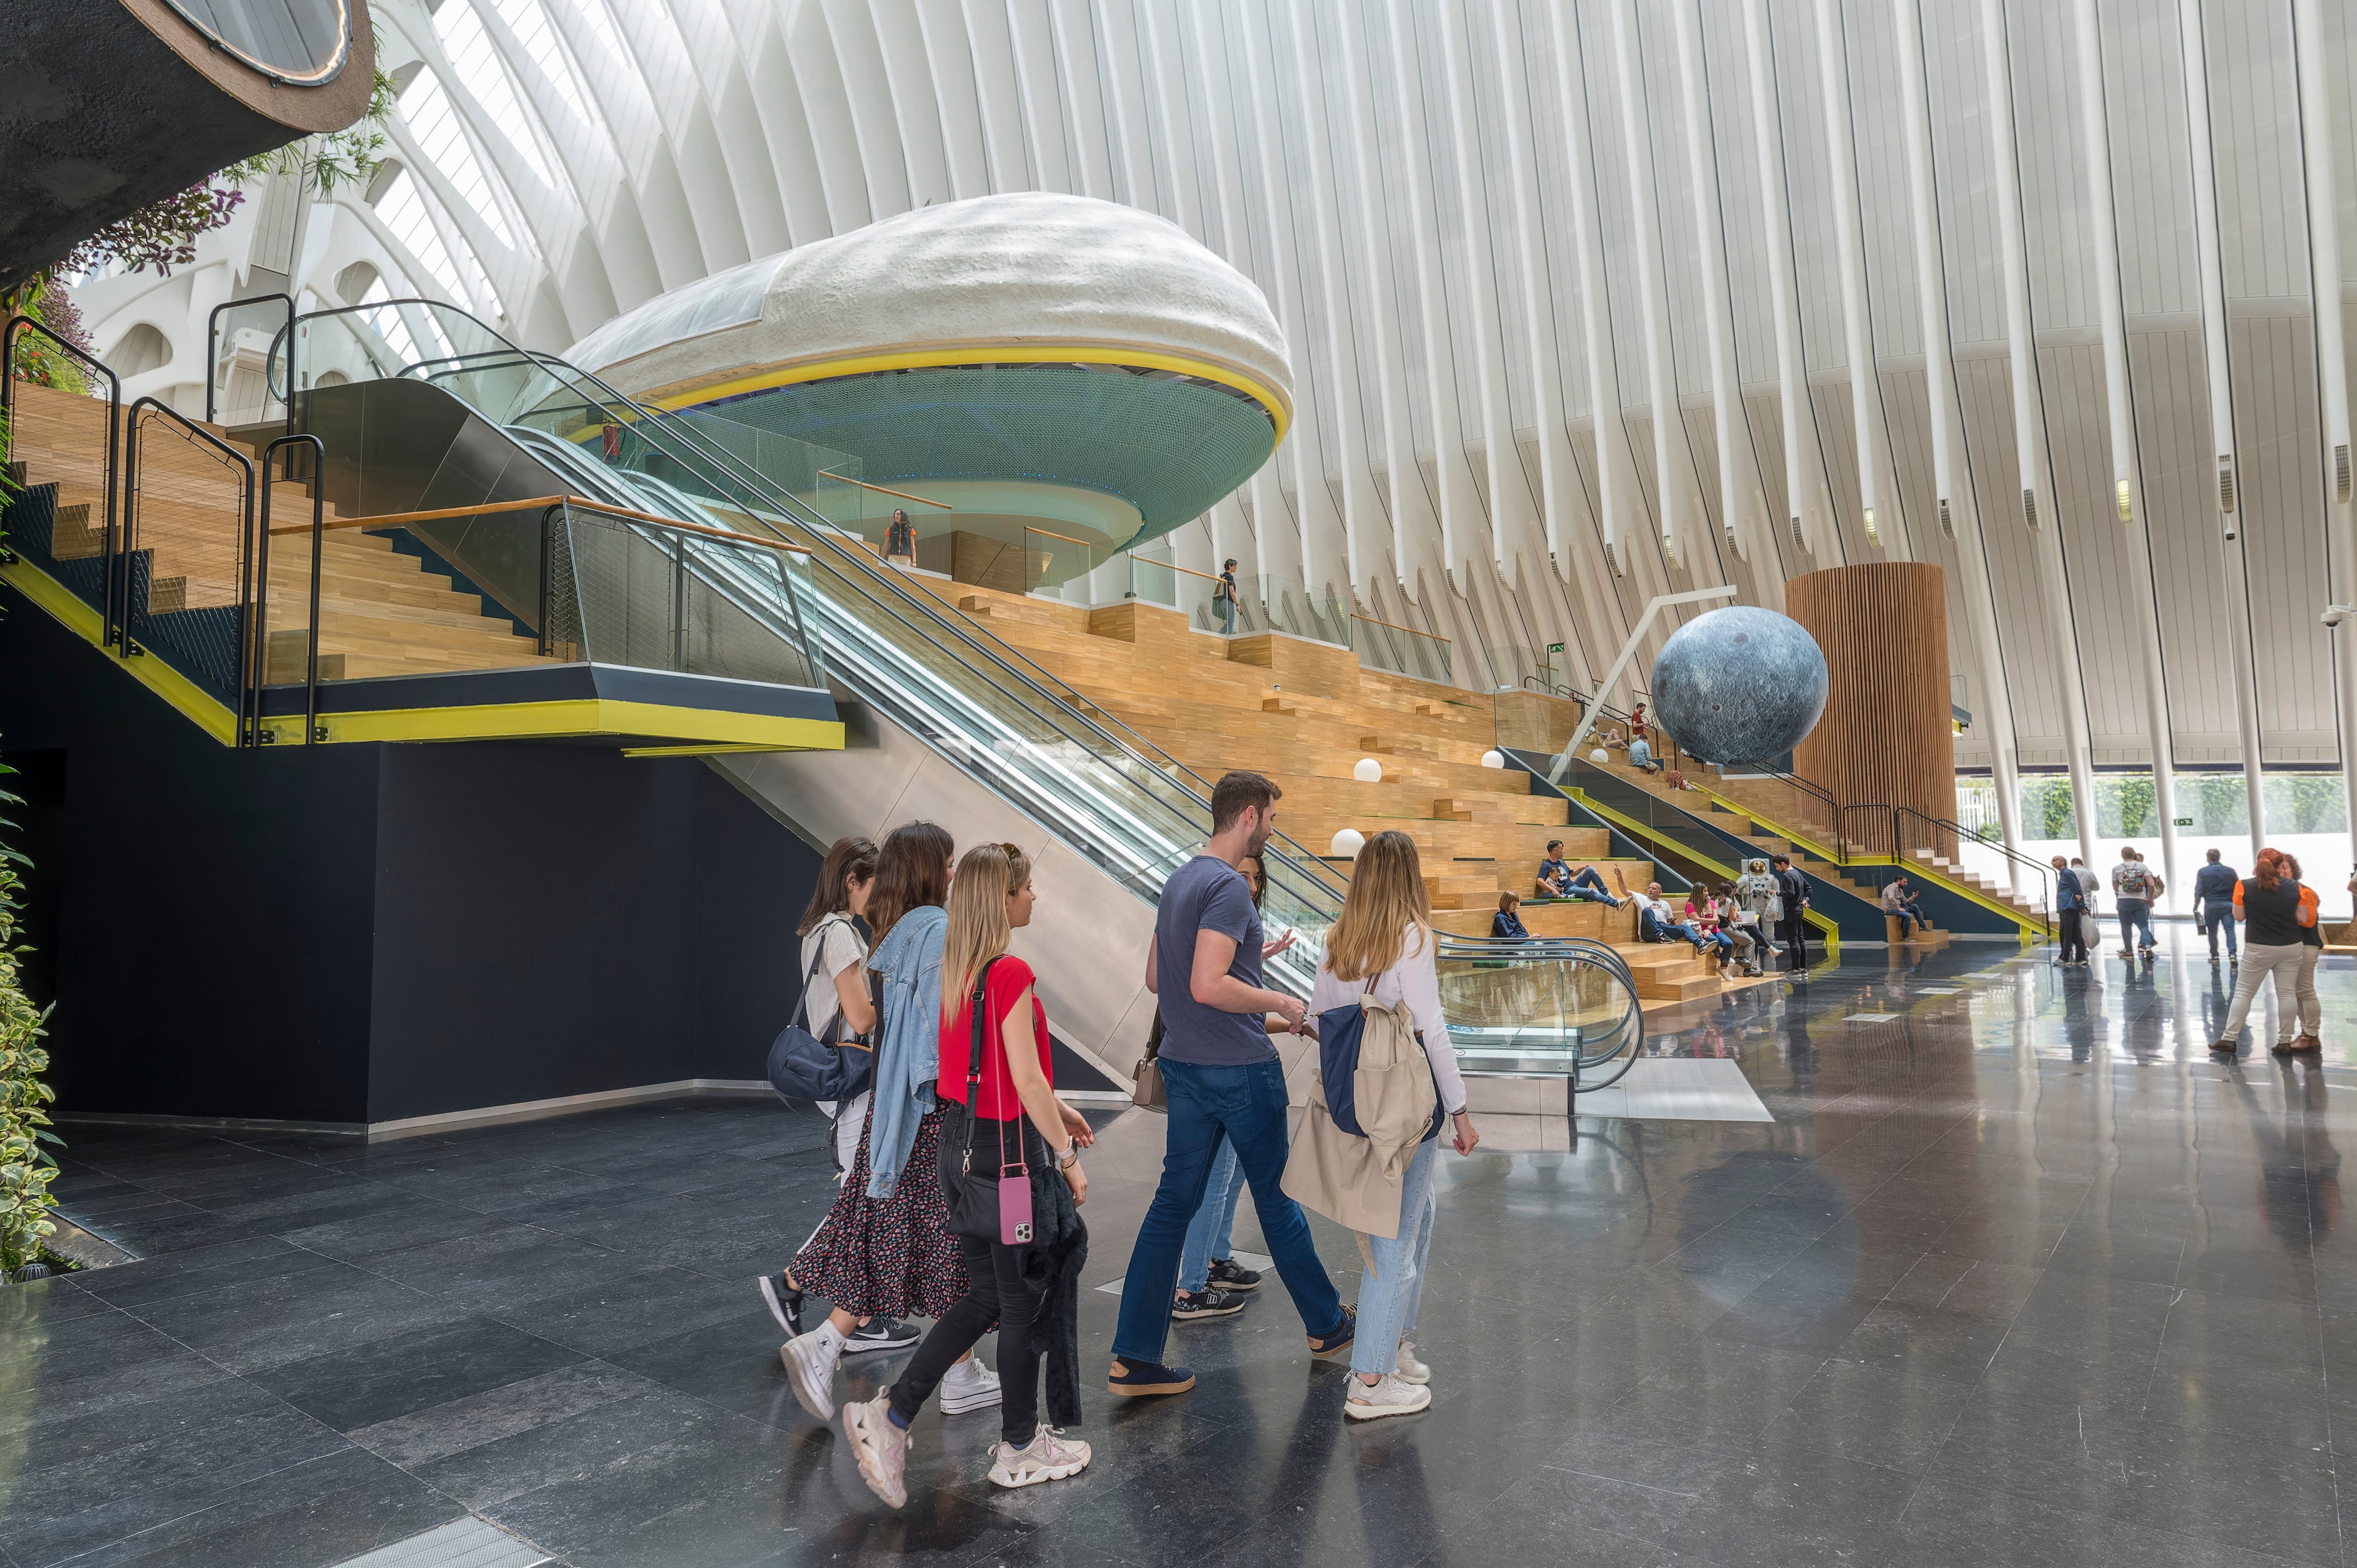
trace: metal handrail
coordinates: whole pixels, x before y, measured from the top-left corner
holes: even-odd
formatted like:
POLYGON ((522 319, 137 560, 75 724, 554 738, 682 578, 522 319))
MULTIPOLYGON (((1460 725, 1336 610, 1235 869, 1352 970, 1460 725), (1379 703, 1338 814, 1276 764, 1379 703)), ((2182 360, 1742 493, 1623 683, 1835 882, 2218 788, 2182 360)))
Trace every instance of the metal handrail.
POLYGON ((1904 862, 1914 846, 1911 840, 1900 831, 1902 822, 1910 818, 1922 822, 1933 835, 1933 842, 1924 846, 1937 852, 1937 833, 1949 832, 1995 852, 2014 865, 2027 867, 2039 877, 2041 922, 2052 935, 2054 903, 2050 867, 1950 819, 1936 818, 1910 807, 1892 808, 1892 858, 1904 862))
MULTIPOLYGON (((206 347, 206 424, 216 423, 216 396, 219 362, 215 350, 219 317, 226 310, 241 308, 275 299, 285 301, 286 322, 283 336, 290 345, 296 318, 296 303, 288 293, 274 293, 222 302, 212 308, 208 314, 206 347)), ((287 385, 278 392, 285 411, 287 435, 294 435, 296 424, 292 364, 290 352, 287 385)), ((276 357, 278 341, 275 338, 265 354, 264 371, 265 392, 270 391, 269 365, 276 357)))
POLYGON ((30 316, 11 316, 0 331, 0 414, 5 414, 11 446, 18 439, 15 421, 15 345, 21 331, 35 331, 104 378, 108 383, 101 579, 102 585, 102 649, 114 645, 116 628, 112 616, 115 548, 122 494, 119 480, 123 419, 121 379, 110 367, 30 316))
MULTIPOLYGON (((696 454, 785 515, 801 520, 813 539, 823 543, 833 563, 852 567, 862 581, 878 588, 876 600, 906 624, 923 623, 970 650, 976 661, 996 668, 1051 707, 1095 732, 1117 748, 1137 753, 1209 811, 1210 781, 1109 714, 1119 735, 1083 707, 1088 699, 1009 646, 983 639, 974 629, 907 591, 888 568, 863 551, 848 550, 835 540, 834 525, 791 495, 780 490, 672 411, 653 411, 598 378, 554 356, 521 349, 467 312, 437 301, 412 297, 305 314, 298 321, 409 304, 464 317, 521 360, 535 363, 553 377, 576 379, 694 449, 696 454)), ((1338 903, 1348 888, 1306 847, 1280 833, 1274 841, 1289 846, 1295 867, 1338 903)))
MULTIPOLYGON (((1628 1023, 1615 1048, 1593 1057, 1583 1055, 1574 1058, 1577 1073, 1623 1057, 1633 1063, 1646 1038, 1642 1005, 1632 972, 1617 950, 1593 939, 1536 936, 1519 940, 1471 937, 1437 931, 1436 956, 1479 961, 1515 963, 1566 961, 1586 964, 1602 970, 1620 986, 1629 999, 1628 1023)), ((1581 1088, 1601 1088, 1605 1084, 1581 1084, 1581 1088)), ((1619 1072, 1605 1083, 1618 1080, 1619 1072)))
POLYGON ((306 684, 305 745, 314 744, 324 738, 317 719, 318 672, 325 520, 326 447, 321 438, 308 433, 282 435, 266 444, 262 453, 260 521, 255 543, 253 574, 261 587, 254 598, 253 628, 256 744, 261 740, 260 691, 267 684, 268 656, 266 636, 269 523, 274 479, 272 459, 278 448, 307 446, 314 454, 310 486, 312 507, 306 684))
MULTIPOLYGON (((142 410, 149 410, 188 437, 210 446, 242 471, 238 548, 242 612, 252 602, 253 536, 256 522, 254 463, 248 456, 152 395, 134 402, 124 413, 124 498, 121 548, 123 615, 120 626, 120 648, 124 658, 140 654, 131 622, 133 605, 130 563, 136 552, 135 526, 142 410)), ((255 745, 252 737, 258 730, 258 688, 253 681, 257 616, 242 613, 239 616, 237 746, 255 745)))
POLYGON ((1345 612, 1350 618, 1402 631, 1411 635, 1447 644, 1452 643, 1453 639, 1383 620, 1356 612, 1345 612))

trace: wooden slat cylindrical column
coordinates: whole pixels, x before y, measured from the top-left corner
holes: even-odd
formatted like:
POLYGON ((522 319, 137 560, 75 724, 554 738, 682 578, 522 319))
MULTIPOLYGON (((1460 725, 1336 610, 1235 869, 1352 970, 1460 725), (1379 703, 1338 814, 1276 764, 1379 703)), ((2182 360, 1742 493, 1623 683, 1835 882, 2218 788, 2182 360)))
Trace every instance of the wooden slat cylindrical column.
MULTIPOLYGON (((1794 750, 1794 772, 1848 806, 1908 807, 1937 822, 1955 817, 1954 760, 1943 574, 1936 564, 1891 562, 1850 565, 1805 575, 1787 584, 1787 612, 1817 639, 1829 671, 1828 699, 1818 725, 1794 750)), ((1853 812, 1845 828, 1850 837, 1886 854, 1889 824, 1879 812, 1853 812)), ((1952 835, 1942 834, 1937 848, 1945 855, 1956 853, 1952 835)))

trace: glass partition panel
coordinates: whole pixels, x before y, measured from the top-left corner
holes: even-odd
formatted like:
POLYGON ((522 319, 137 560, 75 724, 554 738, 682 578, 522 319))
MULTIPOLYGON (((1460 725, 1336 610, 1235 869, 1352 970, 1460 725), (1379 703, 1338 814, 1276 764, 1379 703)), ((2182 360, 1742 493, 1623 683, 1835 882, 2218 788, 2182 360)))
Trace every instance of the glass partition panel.
POLYGON ((233 427, 284 420, 286 411, 282 348, 291 308, 283 298, 242 302, 221 309, 215 319, 212 343, 213 363, 208 368, 212 382, 211 419, 219 424, 233 427))
POLYGON ((1453 683, 1452 646, 1449 639, 1352 612, 1345 617, 1348 643, 1359 653, 1362 666, 1444 684, 1453 683))
POLYGON ((1439 988, 1452 1043, 1464 1068, 1476 1072, 1578 1072, 1583 1089, 1598 1087, 1624 1071, 1643 1042, 1643 1020, 1634 984, 1624 962, 1605 945, 1571 940, 1488 940, 1442 935, 1437 958, 1439 988))
POLYGON ((239 702, 242 649, 250 592, 247 469, 176 417, 136 407, 127 417, 122 546, 129 576, 128 628, 133 643, 148 645, 233 708, 239 702))

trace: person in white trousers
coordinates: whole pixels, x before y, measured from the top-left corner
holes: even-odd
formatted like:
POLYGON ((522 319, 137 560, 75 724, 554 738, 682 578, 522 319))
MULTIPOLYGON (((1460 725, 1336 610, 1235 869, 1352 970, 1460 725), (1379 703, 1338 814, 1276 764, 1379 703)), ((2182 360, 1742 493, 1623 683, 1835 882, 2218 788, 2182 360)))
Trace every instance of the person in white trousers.
POLYGON ((2237 1039, 2266 977, 2273 976, 2277 1020, 2276 1055, 2320 1049, 2320 1008, 2313 983, 2316 947, 2309 946, 2308 934, 2315 929, 2315 896, 2298 883, 2297 863, 2278 849, 2261 850, 2252 876, 2237 883, 2233 897, 2233 918, 2244 922, 2246 939, 2233 998, 2225 1025, 2210 1049, 2231 1058, 2237 1050, 2237 1039))

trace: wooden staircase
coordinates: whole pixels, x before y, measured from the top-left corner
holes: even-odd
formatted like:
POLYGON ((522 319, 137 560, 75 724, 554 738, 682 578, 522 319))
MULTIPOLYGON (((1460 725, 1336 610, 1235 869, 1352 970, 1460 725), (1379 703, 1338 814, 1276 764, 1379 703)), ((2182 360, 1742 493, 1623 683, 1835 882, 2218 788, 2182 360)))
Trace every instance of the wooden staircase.
MULTIPOLYGON (((1527 774, 1481 766, 1480 756, 1497 743, 1491 698, 1361 667, 1351 650, 1270 633, 1226 639, 1191 629, 1180 612, 1135 602, 1095 609, 909 575, 910 587, 930 592, 1070 685, 1084 712, 1120 723, 1208 779, 1237 768, 1264 772, 1283 789, 1279 831, 1320 855, 1340 830, 1405 832, 1416 841, 1437 926, 1460 934, 1487 937, 1501 890, 1532 898, 1547 840, 1561 838, 1573 865, 1593 862, 1609 883, 1618 872, 1638 892, 1655 873, 1649 859, 1611 860, 1607 830, 1568 827, 1566 801, 1532 794, 1527 774), (1353 768, 1369 757, 1383 766, 1380 782, 1356 780, 1353 768)), ((1683 943, 1648 944, 1638 940, 1635 910, 1587 903, 1524 904, 1523 923, 1535 935, 1579 936, 1611 943, 1629 962, 1643 1003, 1668 1005, 1738 984, 1683 943)))
MULTIPOLYGON (((480 596, 458 591, 449 575, 426 571, 419 557, 397 551, 392 538, 345 526, 331 504, 321 553, 320 675, 330 680, 500 669, 543 661, 535 642, 480 596)), ((240 505, 236 473, 216 454, 159 419, 142 432, 135 545, 150 553, 146 612, 152 617, 238 603, 240 505)), ((59 562, 98 558, 102 549, 106 405, 97 400, 19 382, 15 389, 14 457, 27 487, 55 484, 57 509, 49 554, 59 562)), ((267 683, 300 682, 305 677, 310 553, 307 532, 273 538, 265 613, 267 683)), ((274 525, 310 521, 309 481, 296 479, 274 484, 274 525)), ((243 442, 217 424, 206 429, 255 455, 267 435, 243 442)))

